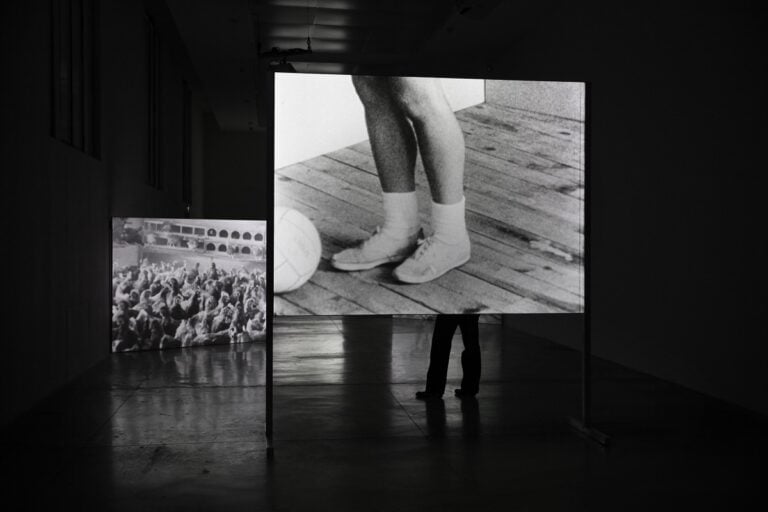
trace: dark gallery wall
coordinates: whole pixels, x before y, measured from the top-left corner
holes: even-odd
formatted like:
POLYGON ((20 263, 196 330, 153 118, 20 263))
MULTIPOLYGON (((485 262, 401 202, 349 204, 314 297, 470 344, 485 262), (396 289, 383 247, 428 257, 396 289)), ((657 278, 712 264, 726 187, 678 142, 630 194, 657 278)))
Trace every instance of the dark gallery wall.
MULTIPOLYGON (((100 111, 93 137, 97 150, 85 151, 52 136, 52 1, 32 0, 23 2, 3 2, 0 41, 2 52, 2 157, 4 249, 4 288, 7 294, 3 309, 2 356, 0 360, 0 421, 2 425, 109 354, 108 320, 109 224, 110 215, 151 215, 184 216, 181 178, 183 86, 194 87, 194 77, 162 3, 119 0, 97 2, 97 78, 92 94, 100 111), (161 74, 157 83, 159 114, 159 179, 153 185, 147 184, 148 136, 146 18, 153 19, 158 34, 161 74)), ((192 95, 189 128, 192 140, 200 137, 202 118, 198 96, 192 95)), ((200 174, 200 162, 192 161, 191 172, 200 174)), ((200 150, 194 150, 190 159, 201 158, 200 150)))
MULTIPOLYGON (((689 9, 671 4, 616 5, 608 11, 584 10, 582 6, 564 6, 548 19, 547 31, 531 30, 520 51, 495 60, 500 72, 524 77, 586 80, 590 83, 591 271, 593 349, 597 355, 766 414, 768 410, 768 347, 761 341, 766 311, 766 278, 762 268, 766 258, 764 197, 766 181, 764 164, 766 67, 761 45, 766 22, 752 2, 715 2, 689 9)), ((506 318, 504 323, 573 344, 580 325, 574 318, 506 318)))
MULTIPOLYGON (((112 151, 112 215, 119 216, 185 217, 186 202, 183 197, 184 127, 184 87, 193 88, 196 79, 182 43, 178 37, 171 17, 162 1, 131 1, 124 0, 102 4, 102 18, 105 26, 102 44, 103 61, 112 71, 112 81, 103 87, 104 123, 112 128, 104 134, 112 151), (148 129, 149 76, 147 28, 150 19, 157 34, 157 116, 158 130, 156 156, 159 173, 158 183, 148 183, 148 162, 151 157, 148 129)), ((191 93, 189 122, 190 168, 188 178, 192 188, 189 203, 200 208, 192 199, 200 193, 193 175, 199 176, 202 156, 194 143, 195 135, 202 131, 202 105, 198 95, 191 93)), ((105 80, 110 78, 109 69, 105 69, 105 80)))
MULTIPOLYGON (((590 82, 591 281, 593 341, 595 354, 767 414, 768 349, 759 336, 766 307, 764 263, 766 257, 762 205, 766 181, 762 150, 766 139, 764 58, 761 51, 765 21, 752 1, 697 4, 695 9, 645 2, 617 4, 605 10, 562 1, 505 7, 504 15, 480 22, 478 31, 499 30, 506 40, 482 52, 462 50, 461 40, 448 51, 433 48, 423 59, 377 71, 478 76, 489 72, 497 77, 590 82)), ((216 217, 259 217, 266 213, 258 196, 272 187, 272 174, 266 167, 267 133, 223 132, 210 114, 162 0, 105 0, 99 2, 99 151, 84 152, 51 136, 51 1, 0 2, 2 167, 5 291, 0 379, 0 425, 108 355, 108 220, 111 215, 183 216, 184 90, 191 91, 189 125, 192 214, 216 217), (152 19, 158 35, 156 99, 159 106, 156 169, 150 181, 146 16, 152 19)), ((505 323, 568 343, 577 343, 571 318, 511 317, 505 323)))
MULTIPOLYGON (((423 53, 400 63, 358 62, 356 73, 475 76, 529 80, 584 81, 589 83, 590 232, 592 349, 599 356, 768 415, 768 347, 760 341, 766 307, 766 278, 760 267, 766 256, 762 205, 766 182, 764 169, 766 65, 762 50, 765 20, 753 2, 712 2, 691 8, 667 3, 632 2, 599 7, 564 1, 541 3, 499 3, 495 13, 481 20, 454 18, 455 27, 447 27, 448 36, 434 38, 423 53), (483 38, 488 29, 503 34, 503 42, 478 49, 471 37, 483 38)), ((574 316, 506 316, 504 324, 580 348, 583 321, 574 316)))
POLYGON ((271 192, 271 172, 266 172, 266 133, 261 129, 250 131, 232 131, 222 130, 213 114, 207 112, 203 119, 204 141, 203 158, 205 173, 203 184, 204 193, 203 206, 204 217, 213 218, 248 219, 267 219, 266 199, 271 192))
POLYGON ((8 242, 4 249, 5 287, 9 292, 3 308, 3 353, 1 358, 0 419, 3 423, 18 412, 100 359, 105 351, 106 322, 96 320, 108 316, 104 275, 108 270, 107 247, 104 240, 109 212, 109 177, 104 160, 87 155, 51 137, 50 16, 49 1, 4 3, 0 35, 3 52, 2 137, 3 214, 4 235, 8 242))
MULTIPOLYGON (((753 2, 711 2, 691 8, 669 3, 635 2, 596 7, 572 2, 500 3, 491 15, 479 20, 454 18, 455 26, 445 28, 448 35, 433 38, 424 51, 398 63, 360 62, 354 66, 357 73, 474 76, 527 80, 586 81, 589 87, 590 260, 591 264, 590 290, 593 351, 599 356, 768 415, 768 347, 760 341, 766 307, 766 278, 760 267, 766 256, 762 205, 766 182, 764 166, 766 66, 762 48, 765 20, 753 2), (501 41, 478 50, 472 35, 482 40, 490 29, 502 34, 501 41)), ((583 321, 575 316, 506 316, 505 325, 580 348, 583 321)))

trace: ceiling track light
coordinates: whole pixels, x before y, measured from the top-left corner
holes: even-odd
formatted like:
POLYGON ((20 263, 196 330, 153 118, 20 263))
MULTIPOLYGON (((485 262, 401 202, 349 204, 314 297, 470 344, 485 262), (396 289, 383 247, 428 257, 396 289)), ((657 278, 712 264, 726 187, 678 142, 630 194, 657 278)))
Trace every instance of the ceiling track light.
MULTIPOLYGON (((314 16, 310 24, 306 40, 306 48, 297 48, 283 49, 276 46, 267 51, 261 51, 261 41, 259 36, 257 46, 258 58, 264 58, 269 59, 268 69, 275 71, 296 72, 292 64, 288 62, 288 58, 298 55, 305 55, 313 53, 311 41, 311 32, 315 22, 314 16)), ((257 32, 260 37, 260 21, 257 16, 256 23, 257 32)), ((309 1, 306 5, 309 13, 309 1)), ((315 2, 315 8, 317 8, 317 2, 315 2)))
POLYGON ((296 71, 292 64, 288 62, 284 56, 281 60, 277 61, 270 61, 268 65, 269 69, 274 72, 289 72, 294 73, 296 71))
POLYGON ((272 47, 271 50, 259 53, 259 58, 263 58, 270 59, 269 68, 274 71, 291 72, 295 72, 295 68, 286 60, 291 56, 312 54, 311 41, 309 37, 307 39, 307 49, 301 48, 282 49, 278 47, 272 47))
POLYGON ((273 47, 268 51, 258 53, 260 58, 287 58, 291 56, 309 54, 313 53, 311 46, 311 42, 309 38, 307 38, 307 48, 298 48, 282 49, 278 47, 273 47))

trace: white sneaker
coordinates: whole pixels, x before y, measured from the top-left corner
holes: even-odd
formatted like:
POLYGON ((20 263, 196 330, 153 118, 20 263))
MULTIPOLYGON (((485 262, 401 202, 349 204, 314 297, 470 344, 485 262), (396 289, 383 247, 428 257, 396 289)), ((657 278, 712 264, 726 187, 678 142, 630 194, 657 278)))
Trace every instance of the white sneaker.
POLYGON ((367 270, 387 263, 403 261, 416 250, 420 237, 424 235, 421 230, 412 236, 404 238, 396 238, 382 231, 378 226, 372 236, 356 247, 343 250, 333 255, 331 259, 331 265, 337 269, 347 271, 367 270))
POLYGON ((462 240, 454 245, 432 237, 419 241, 419 248, 399 266, 392 273, 397 280, 407 283, 422 283, 434 280, 454 268, 461 266, 470 259, 470 246, 469 237, 467 236, 462 240))

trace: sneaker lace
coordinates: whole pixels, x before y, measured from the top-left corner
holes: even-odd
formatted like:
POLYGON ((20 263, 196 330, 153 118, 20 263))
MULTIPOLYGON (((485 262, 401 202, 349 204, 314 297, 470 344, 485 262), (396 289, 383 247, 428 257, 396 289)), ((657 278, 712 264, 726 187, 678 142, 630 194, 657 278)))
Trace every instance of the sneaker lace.
POLYGON ((374 240, 377 236, 381 234, 381 226, 376 226, 373 232, 369 238, 363 241, 360 247, 361 249, 366 247, 370 245, 374 240))
POLYGON ((428 250, 430 246, 432 246, 433 241, 433 237, 429 237, 417 239, 417 243, 418 247, 413 256, 414 259, 417 260, 421 258, 428 250))

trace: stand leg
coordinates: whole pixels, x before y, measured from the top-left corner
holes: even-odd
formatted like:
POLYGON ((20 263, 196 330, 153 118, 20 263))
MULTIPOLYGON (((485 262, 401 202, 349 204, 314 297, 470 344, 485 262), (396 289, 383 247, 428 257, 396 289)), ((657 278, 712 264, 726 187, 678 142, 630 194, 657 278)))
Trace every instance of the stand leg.
POLYGON ((584 188, 585 192, 584 213, 584 253, 583 257, 584 267, 584 310, 583 314, 584 322, 582 360, 582 384, 581 388, 582 402, 581 418, 568 418, 569 425, 581 436, 605 449, 609 446, 610 437, 591 426, 592 394, 591 380, 592 376, 591 363, 592 354, 591 349, 591 260, 590 256, 591 236, 591 174, 590 170, 591 156, 590 146, 591 136, 590 130, 591 126, 591 93, 589 84, 586 84, 585 93, 585 139, 587 143, 585 147, 585 179, 584 188))
POLYGON ((266 347, 266 362, 265 401, 266 410, 265 413, 265 435, 267 450, 267 458, 268 462, 272 462, 274 458, 273 437, 273 395, 274 391, 273 378, 273 331, 272 324, 275 318, 272 314, 270 318, 267 332, 266 347))
MULTIPOLYGON (((273 436, 273 399, 274 391, 273 358, 273 340, 274 324, 276 317, 273 310, 274 284, 274 269, 273 265, 275 248, 274 215, 275 200, 274 191, 271 187, 265 187, 263 196, 267 213, 267 290, 266 313, 267 323, 265 357, 266 357, 265 386, 265 435, 267 450, 267 462, 271 463, 274 459, 273 436)), ((274 72, 270 72, 265 61, 259 61, 260 75, 264 81, 258 87, 264 92, 260 96, 264 101, 260 103, 259 108, 269 105, 269 108, 262 109, 267 113, 268 118, 267 143, 266 147, 270 148, 274 147, 274 111, 272 107, 275 103, 274 78, 274 72)), ((267 169, 274 169, 274 155, 269 151, 265 164, 267 169)))

